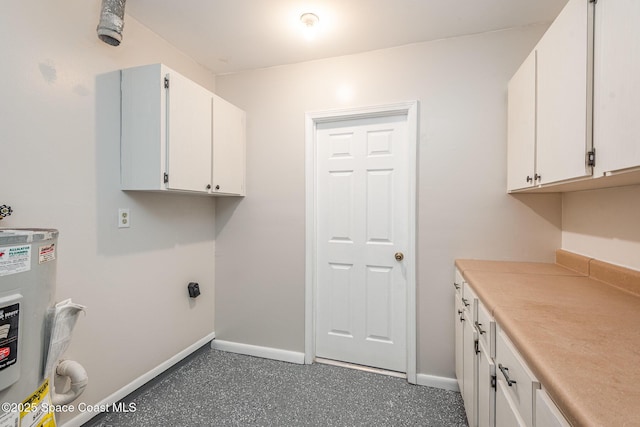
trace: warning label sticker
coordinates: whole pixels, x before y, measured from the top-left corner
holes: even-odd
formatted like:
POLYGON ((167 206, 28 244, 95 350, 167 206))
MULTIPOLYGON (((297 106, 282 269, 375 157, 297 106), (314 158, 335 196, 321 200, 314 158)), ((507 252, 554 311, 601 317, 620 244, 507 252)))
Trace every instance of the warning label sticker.
POLYGON ((48 378, 38 389, 23 401, 20 416, 20 427, 56 427, 55 416, 51 402, 49 384, 48 378))
POLYGON ((29 271, 31 268, 31 245, 22 245, 20 246, 0 247, 0 276, 4 276, 29 271))
POLYGON ((52 261, 56 259, 56 256, 55 243, 53 243, 48 245, 42 246, 39 247, 39 264, 41 264, 52 261))
POLYGON ((0 308, 0 371, 5 369, 15 364, 17 360, 18 352, 18 342, 20 307, 20 303, 10 305, 0 308))

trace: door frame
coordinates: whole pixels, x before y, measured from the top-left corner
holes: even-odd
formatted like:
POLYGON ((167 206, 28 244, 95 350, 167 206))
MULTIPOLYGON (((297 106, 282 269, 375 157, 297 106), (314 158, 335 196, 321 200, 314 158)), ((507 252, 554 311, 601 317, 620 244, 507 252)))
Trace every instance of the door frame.
POLYGON ((407 284, 406 331, 407 381, 415 385, 417 378, 417 360, 416 333, 417 327, 416 304, 416 271, 417 249, 416 245, 417 223, 417 174, 418 120, 418 100, 407 102, 373 106, 309 112, 305 113, 305 185, 306 189, 305 258, 305 364, 312 364, 316 354, 315 340, 317 256, 316 251, 317 240, 316 231, 317 227, 316 202, 316 166, 317 124, 358 119, 403 115, 407 116, 407 134, 409 194, 408 220, 409 230, 408 248, 404 252, 407 263, 407 284))

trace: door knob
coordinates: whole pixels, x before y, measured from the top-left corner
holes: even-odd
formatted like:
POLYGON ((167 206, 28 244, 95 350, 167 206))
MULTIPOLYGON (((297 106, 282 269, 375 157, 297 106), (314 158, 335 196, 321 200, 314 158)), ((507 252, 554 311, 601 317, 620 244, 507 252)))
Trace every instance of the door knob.
POLYGON ((402 261, 404 258, 404 254, 402 252, 399 252, 395 253, 395 259, 398 261, 402 261))

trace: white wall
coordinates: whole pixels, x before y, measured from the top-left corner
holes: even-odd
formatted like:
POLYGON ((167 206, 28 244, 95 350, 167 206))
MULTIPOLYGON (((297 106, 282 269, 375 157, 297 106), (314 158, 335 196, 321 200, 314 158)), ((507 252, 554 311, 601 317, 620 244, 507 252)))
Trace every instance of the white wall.
POLYGON ((506 194, 506 83, 544 32, 545 26, 530 27, 412 45, 362 54, 215 77, 218 93, 248 112, 247 197, 241 201, 229 199, 217 201, 216 236, 216 333, 219 339, 304 352, 304 257, 305 239, 304 112, 343 107, 373 105, 418 99, 420 103, 418 249, 418 373, 453 378, 453 261, 458 258, 552 261, 561 240, 561 199, 559 195, 532 195, 510 196, 506 194))
POLYGON ((625 187, 568 193, 563 194, 563 220, 562 243, 563 249, 640 271, 640 185, 625 187))
MULTIPOLYGON (((215 203, 211 198, 149 194, 123 193, 119 186, 119 68, 161 61, 212 90, 215 84, 213 75, 127 15, 123 44, 115 49, 97 39, 95 30, 98 23, 100 0, 5 0, 0 15, 0 46, 3 68, 0 84, 0 172, 0 202, 13 206, 14 214, 0 223, 4 227, 52 227, 60 230, 57 288, 57 300, 69 298, 88 307, 87 314, 79 319, 70 349, 64 357, 77 360, 87 369, 90 380, 85 393, 77 402, 96 403, 213 331, 214 288, 215 203), (131 208, 131 229, 116 229, 118 207, 131 208), (189 300, 186 288, 188 281, 199 281, 203 295, 194 302, 189 300)), ((57 420, 68 420, 70 416, 63 413, 57 420)))

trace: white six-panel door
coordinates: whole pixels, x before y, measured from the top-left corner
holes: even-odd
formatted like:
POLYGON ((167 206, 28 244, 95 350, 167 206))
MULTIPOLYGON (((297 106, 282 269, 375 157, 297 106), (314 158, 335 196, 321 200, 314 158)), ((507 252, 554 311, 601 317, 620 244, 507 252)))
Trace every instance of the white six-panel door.
POLYGON ((409 250, 409 177, 408 170, 407 115, 347 120, 318 124, 316 136, 316 216, 317 220, 316 241, 316 356, 406 373, 407 367, 407 275, 405 260, 397 260, 395 256, 409 250))

